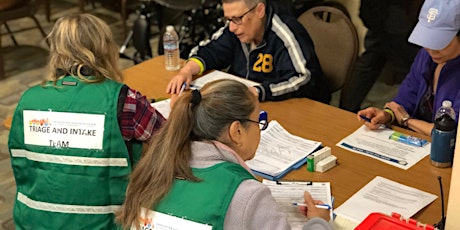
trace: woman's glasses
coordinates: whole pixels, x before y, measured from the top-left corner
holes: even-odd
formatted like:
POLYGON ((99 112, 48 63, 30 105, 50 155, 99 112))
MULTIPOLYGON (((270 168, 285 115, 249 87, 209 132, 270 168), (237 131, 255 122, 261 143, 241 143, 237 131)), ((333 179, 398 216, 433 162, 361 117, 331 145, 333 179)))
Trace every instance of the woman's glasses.
POLYGON ((260 111, 259 117, 259 121, 255 121, 250 119, 242 119, 242 121, 247 121, 259 124, 259 127, 261 131, 266 129, 268 126, 268 115, 266 111, 260 111))

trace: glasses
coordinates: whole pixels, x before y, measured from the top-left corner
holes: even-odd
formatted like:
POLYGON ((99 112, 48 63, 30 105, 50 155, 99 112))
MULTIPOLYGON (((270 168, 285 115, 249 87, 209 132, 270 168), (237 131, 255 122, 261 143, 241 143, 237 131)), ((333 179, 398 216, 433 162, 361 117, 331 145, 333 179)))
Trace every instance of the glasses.
POLYGON ((259 127, 261 131, 266 129, 268 126, 268 115, 266 111, 260 111, 259 117, 259 121, 255 121, 250 119, 241 119, 241 121, 246 121, 255 123, 259 124, 259 127))
POLYGON ((257 4, 251 8, 243 14, 242 15, 238 17, 226 18, 227 22, 228 23, 232 22, 237 25, 241 25, 243 23, 242 18, 243 20, 243 17, 256 8, 257 4))

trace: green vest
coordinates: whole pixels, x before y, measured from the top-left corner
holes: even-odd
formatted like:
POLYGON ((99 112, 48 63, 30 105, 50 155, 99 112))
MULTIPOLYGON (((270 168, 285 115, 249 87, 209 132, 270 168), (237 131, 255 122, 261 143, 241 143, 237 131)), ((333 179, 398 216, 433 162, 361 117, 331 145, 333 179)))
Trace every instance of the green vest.
POLYGON ((17 186, 17 195, 13 212, 16 229, 112 229, 117 228, 114 222, 114 213, 123 202, 131 168, 131 164, 127 148, 122 137, 117 119, 117 104, 122 84, 109 80, 100 83, 85 84, 69 76, 59 80, 56 87, 35 86, 26 91, 21 98, 14 114, 8 145, 10 150, 12 166, 17 186), (97 116, 102 121, 90 119, 81 121, 85 115, 92 117, 97 116), (93 127, 94 124, 99 124, 99 130, 95 131, 90 128, 85 129, 81 127, 93 127), (84 147, 94 142, 99 143, 99 147, 84 147), (72 138, 88 138, 89 142, 76 140, 72 138), (48 143, 36 137, 42 137, 50 139, 48 143), (44 114, 52 118, 40 117, 44 114), (32 135, 38 135, 33 138, 28 138, 32 135))
POLYGON ((213 226, 213 230, 219 229, 223 229, 224 222, 228 207, 236 190, 242 181, 249 179, 255 179, 248 171, 241 166, 234 163, 225 162, 206 168, 193 168, 194 175, 203 181, 197 182, 192 182, 185 180, 176 179, 170 191, 167 195, 157 206, 154 210, 163 213, 168 214, 196 222, 211 225, 213 226))

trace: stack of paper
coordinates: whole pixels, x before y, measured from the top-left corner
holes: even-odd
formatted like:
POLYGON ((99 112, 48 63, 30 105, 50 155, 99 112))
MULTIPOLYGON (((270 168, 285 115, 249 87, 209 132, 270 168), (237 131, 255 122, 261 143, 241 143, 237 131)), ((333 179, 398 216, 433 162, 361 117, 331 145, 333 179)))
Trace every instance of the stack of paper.
POLYGON ((255 157, 251 160, 245 162, 253 171, 256 174, 271 180, 278 180, 290 171, 299 167, 306 162, 306 157, 321 147, 321 142, 309 140, 293 135, 286 131, 276 120, 271 120, 267 129, 261 132, 261 138, 255 157))

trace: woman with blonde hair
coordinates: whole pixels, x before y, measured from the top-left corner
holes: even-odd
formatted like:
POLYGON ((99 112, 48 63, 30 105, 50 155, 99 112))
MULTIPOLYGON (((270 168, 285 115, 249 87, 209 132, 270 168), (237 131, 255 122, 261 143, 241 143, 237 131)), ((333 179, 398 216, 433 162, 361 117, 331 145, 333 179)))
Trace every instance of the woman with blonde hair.
MULTIPOLYGON (((131 175, 125 202, 116 220, 125 228, 146 229, 154 223, 149 216, 142 213, 148 210, 166 214, 172 219, 176 217, 197 223, 211 225, 213 229, 290 229, 285 216, 278 207, 268 188, 256 180, 244 161, 254 158, 260 139, 260 131, 267 127, 267 120, 259 116, 259 103, 255 89, 233 80, 219 80, 207 84, 199 91, 184 92, 174 104, 167 123, 154 140, 146 153, 141 159, 131 175)), ((304 207, 300 210, 310 219, 304 227, 314 229, 331 229, 330 225, 325 221, 329 219, 329 210, 316 209, 315 205, 320 201, 314 201, 308 193, 303 196, 308 207, 304 207)), ((172 225, 175 221, 168 220, 166 224, 172 225)))
POLYGON ((122 84, 122 74, 117 65, 118 57, 118 49, 108 25, 100 19, 89 14, 81 14, 62 17, 56 23, 47 38, 50 45, 50 56, 49 67, 51 71, 50 79, 27 90, 22 96, 15 111, 8 143, 12 165, 17 186, 17 195, 13 214, 16 229, 112 229, 117 227, 114 221, 114 213, 123 202, 129 174, 140 155, 142 147, 141 142, 149 140, 165 120, 140 93, 122 84))

